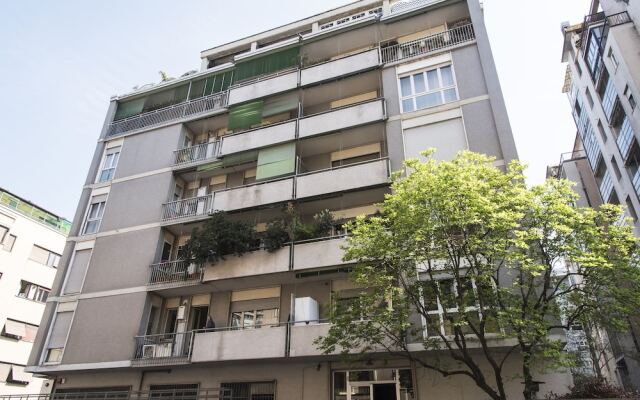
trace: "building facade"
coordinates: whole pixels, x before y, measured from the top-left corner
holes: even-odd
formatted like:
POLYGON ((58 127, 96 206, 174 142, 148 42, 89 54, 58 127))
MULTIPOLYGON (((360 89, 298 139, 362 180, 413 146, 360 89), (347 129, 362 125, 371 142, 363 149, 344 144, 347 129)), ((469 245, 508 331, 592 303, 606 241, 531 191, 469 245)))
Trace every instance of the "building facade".
MULTIPOLYGON (((622 204, 625 208, 627 216, 632 220, 636 233, 640 233, 638 214, 640 210, 640 146, 638 140, 640 129, 640 115, 636 101, 640 95, 640 38, 638 29, 640 22, 640 5, 636 2, 609 0, 594 0, 583 22, 575 25, 563 24, 562 29, 564 41, 562 61, 568 63, 563 91, 567 93, 577 130, 573 151, 562 155, 559 165, 550 169, 548 175, 566 178, 576 183, 575 189, 579 195, 579 205, 597 207, 604 203, 622 204)), ((640 363, 639 327, 636 318, 631 317, 628 332, 607 332, 599 342, 608 354, 599 363, 602 371, 627 388, 636 390, 640 389, 640 363)))
MULTIPOLYGON (((320 354, 312 341, 327 332, 331 299, 349 299, 355 288, 346 276, 349 266, 342 259, 343 223, 359 215, 372 215, 388 190, 390 172, 402 169, 402 160, 419 156, 426 148, 437 147, 436 158, 449 159, 464 148, 494 156, 496 165, 503 166, 517 155, 478 0, 363 0, 202 52, 201 71, 113 99, 101 133, 66 247, 30 361, 28 370, 56 377, 56 393, 132 392, 180 394, 192 398, 199 392, 226 399, 425 399, 435 395, 453 399, 476 398, 480 395, 470 379, 444 379, 402 360, 375 355, 359 365, 345 364, 340 357, 320 354), (216 210, 225 211, 230 219, 251 223, 259 233, 285 209, 293 209, 302 221, 313 221, 313 216, 329 209, 335 225, 321 236, 288 242, 271 253, 260 246, 240 257, 228 256, 214 264, 197 265, 182 259, 183 247, 192 233, 216 210)), ((562 391, 569 383, 563 374, 540 375, 543 390, 562 391)), ((508 391, 515 399, 522 395, 520 380, 512 379, 508 391)))
POLYGON ((51 389, 51 382, 24 371, 26 366, 54 279, 61 255, 71 223, 5 190, 0 187, 0 327, 0 395, 23 393, 37 393, 51 389))

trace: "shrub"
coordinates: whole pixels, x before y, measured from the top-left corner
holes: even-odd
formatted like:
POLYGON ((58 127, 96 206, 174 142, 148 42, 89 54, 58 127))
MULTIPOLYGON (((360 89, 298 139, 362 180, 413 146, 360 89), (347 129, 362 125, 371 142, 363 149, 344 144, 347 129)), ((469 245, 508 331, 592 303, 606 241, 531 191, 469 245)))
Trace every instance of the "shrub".
POLYGON ((569 393, 561 395, 552 394, 546 398, 550 400, 573 399, 634 399, 638 398, 638 394, 631 393, 613 385, 603 378, 595 377, 583 377, 575 377, 575 385, 571 387, 569 393))

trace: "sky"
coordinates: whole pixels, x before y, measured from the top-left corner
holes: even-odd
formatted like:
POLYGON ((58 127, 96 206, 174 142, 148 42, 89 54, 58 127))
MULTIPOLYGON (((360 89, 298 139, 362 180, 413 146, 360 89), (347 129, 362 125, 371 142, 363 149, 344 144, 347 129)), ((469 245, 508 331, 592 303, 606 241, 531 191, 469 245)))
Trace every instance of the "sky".
MULTIPOLYGON (((0 100, 0 186, 51 211, 69 219, 73 217, 111 96, 130 92, 133 86, 158 81, 160 69, 175 77, 200 67, 199 51, 303 18, 351 2, 347 0, 302 1, 298 0, 237 0, 230 2, 215 0, 113 0, 105 1, 65 0, 49 1, 22 0, 0 2, 0 89, 4 93, 0 100)), ((560 154, 571 150, 575 132, 566 95, 561 93, 565 67, 561 63, 562 34, 559 27, 562 21, 580 22, 588 10, 589 0, 484 0, 485 20, 520 159, 529 165, 527 173, 530 184, 544 181, 546 166, 559 162, 560 154)))

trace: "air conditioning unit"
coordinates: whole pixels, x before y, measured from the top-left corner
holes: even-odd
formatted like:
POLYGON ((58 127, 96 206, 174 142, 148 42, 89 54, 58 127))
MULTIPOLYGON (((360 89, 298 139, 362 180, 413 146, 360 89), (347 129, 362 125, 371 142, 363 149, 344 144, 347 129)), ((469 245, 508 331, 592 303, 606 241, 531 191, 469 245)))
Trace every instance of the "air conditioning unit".
POLYGON ((142 358, 146 359, 150 358, 154 358, 156 345, 143 345, 142 352, 142 358))
POLYGON ((159 344, 155 345, 155 349, 154 356, 155 358, 170 357, 173 355, 173 343, 161 343, 163 344, 159 344))

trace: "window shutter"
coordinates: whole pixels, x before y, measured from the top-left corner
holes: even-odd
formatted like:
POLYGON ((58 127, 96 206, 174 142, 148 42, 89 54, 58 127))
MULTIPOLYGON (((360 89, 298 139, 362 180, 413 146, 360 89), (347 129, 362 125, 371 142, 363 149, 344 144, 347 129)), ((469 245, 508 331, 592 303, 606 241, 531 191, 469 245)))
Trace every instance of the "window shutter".
POLYGON ((295 172, 295 144, 294 142, 259 150, 258 157, 258 162, 256 178, 258 180, 262 180, 290 174, 295 172))
POLYGON ((264 103, 261 99, 260 101, 253 102, 237 106, 231 108, 229 112, 228 129, 233 130, 238 130, 250 128, 253 125, 259 124, 262 120, 264 103))
POLYGON ((11 364, 0 363, 0 382, 6 382, 9 377, 9 375, 11 371, 11 364))
POLYGON ((25 323, 20 322, 7 319, 5 323, 5 326, 4 330, 6 334, 22 338, 26 336, 26 328, 25 323))
POLYGON ((65 347, 65 344, 73 316, 73 312, 69 311, 70 312, 61 312, 57 313, 51 332, 47 348, 49 349, 54 348, 61 348, 65 347))
POLYGON ((26 373, 23 366, 12 365, 10 374, 7 380, 8 382, 20 384, 28 384, 31 380, 31 374, 26 373))
POLYGON ((72 264, 70 264, 66 282, 64 290, 64 294, 79 293, 81 291, 84 278, 88 265, 92 250, 93 249, 88 249, 84 250, 76 251, 74 255, 72 264))
POLYGON ((38 246, 34 245, 32 248, 32 250, 29 258, 32 260, 42 264, 47 264, 48 259, 49 255, 49 251, 42 248, 38 246))

